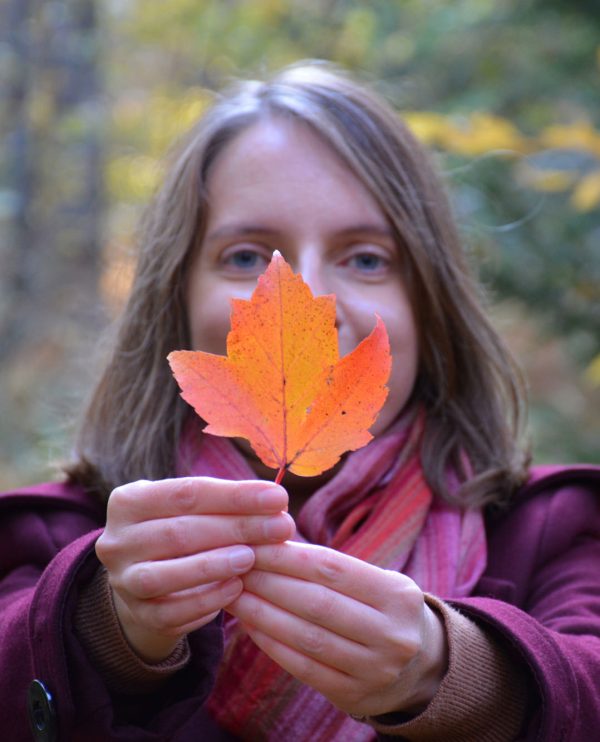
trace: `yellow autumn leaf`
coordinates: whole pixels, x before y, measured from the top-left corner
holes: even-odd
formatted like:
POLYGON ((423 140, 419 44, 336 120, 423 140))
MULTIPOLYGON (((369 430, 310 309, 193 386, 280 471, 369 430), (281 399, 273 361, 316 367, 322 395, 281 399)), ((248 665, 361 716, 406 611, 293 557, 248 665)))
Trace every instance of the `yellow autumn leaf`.
POLYGON ((584 375, 585 380, 593 387, 600 387, 600 353, 594 357, 594 358, 590 363, 585 370, 584 375))
POLYGON ((433 112, 421 111, 408 111, 403 113, 403 119, 416 137, 425 143, 430 145, 441 144, 450 125, 447 119, 441 114, 433 112))
POLYGON ((553 169, 540 169, 532 167, 524 167, 520 172, 520 179, 528 186, 536 190, 544 192, 559 192, 564 191, 570 188, 576 180, 577 174, 573 171, 553 169))
POLYGON ((484 112, 476 112, 459 122, 437 113, 412 111, 404 114, 405 121, 418 138, 428 144, 438 146, 447 151, 466 156, 477 156, 496 150, 507 150, 523 153, 531 150, 531 145, 528 139, 524 137, 515 125, 507 119, 484 112))
POLYGON ((162 175, 161 163, 155 158, 142 154, 113 157, 106 165, 106 180, 110 193, 118 199, 126 201, 142 202, 148 199, 160 182, 162 175))
POLYGON ((589 121, 579 121, 571 124, 563 125, 554 125, 546 128, 540 133, 539 140, 542 146, 558 149, 571 149, 589 152, 595 156, 600 157, 600 132, 593 127, 589 121))
POLYGON ((517 152, 527 152, 530 148, 527 139, 522 135, 514 124, 507 119, 484 112, 475 112, 469 117, 467 126, 463 129, 456 128, 447 139, 448 147, 460 154, 469 155, 480 155, 495 150, 513 150, 517 152))
POLYGON ((571 204, 578 212, 587 212, 592 210, 600 204, 600 169, 592 172, 582 177, 573 191, 571 198, 571 204))

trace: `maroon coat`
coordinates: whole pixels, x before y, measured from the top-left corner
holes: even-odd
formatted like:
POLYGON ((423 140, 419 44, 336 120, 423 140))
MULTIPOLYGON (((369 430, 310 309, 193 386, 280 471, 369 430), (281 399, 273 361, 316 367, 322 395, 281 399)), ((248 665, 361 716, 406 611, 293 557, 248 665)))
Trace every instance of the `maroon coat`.
MULTIPOLYGON (((203 708, 222 649, 221 629, 217 621, 189 635, 193 661, 156 696, 127 697, 111 694, 90 662, 74 630, 72 619, 80 589, 99 567, 93 547, 104 519, 103 509, 75 488, 60 484, 46 484, 0 495, 0 738, 16 742, 33 739, 28 720, 27 691, 34 678, 43 682, 29 702, 43 722, 54 709, 57 739, 71 742, 121 740, 201 740, 208 742, 230 738, 213 727, 203 708), (49 705, 43 694, 44 688, 53 696, 49 705)), ((529 673, 533 699, 523 740, 590 742, 600 729, 600 467, 536 469, 528 485, 518 494, 511 509, 499 517, 488 519, 489 564, 472 597, 452 603, 494 633, 523 661, 523 671, 529 673)))

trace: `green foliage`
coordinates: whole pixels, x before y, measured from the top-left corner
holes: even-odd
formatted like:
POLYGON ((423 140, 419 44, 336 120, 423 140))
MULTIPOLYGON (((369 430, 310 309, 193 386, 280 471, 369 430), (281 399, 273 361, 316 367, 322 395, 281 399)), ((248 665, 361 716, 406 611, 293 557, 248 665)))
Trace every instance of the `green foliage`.
MULTIPOLYGON (((75 205, 90 167, 81 155, 88 142, 102 139, 105 192, 100 293, 110 310, 117 310, 126 294, 135 229, 144 204, 159 182, 167 149, 202 112, 216 90, 235 77, 261 76, 300 59, 317 58, 340 64, 372 83, 397 106, 417 134, 431 147, 448 186, 462 231, 494 302, 518 316, 507 328, 509 339, 530 372, 533 404, 532 424, 541 459, 599 459, 597 418, 600 404, 600 102, 600 18, 596 0, 322 0, 132 0, 95 4, 101 31, 83 23, 77 36, 62 44, 61 32, 79 5, 91 8, 95 0, 59 1, 40 6, 28 24, 28 58, 19 64, 17 47, 0 43, 4 80, 33 81, 34 88, 23 111, 23 135, 45 140, 28 156, 42 179, 34 184, 32 215, 61 215, 40 234, 52 234, 52 256, 45 246, 49 259, 70 260, 82 238, 73 232, 75 205), (68 104, 68 73, 76 76, 75 57, 84 61, 95 54, 104 91, 77 105, 68 104), (53 52, 65 58, 58 67, 44 67, 41 60, 53 52), (522 327, 529 328, 526 343, 519 340, 522 327)), ((19 195, 3 185, 0 194, 0 239, 11 219, 21 218, 19 195)), ((0 150, 0 178, 18 161, 17 138, 7 136, 11 149, 0 150)), ((13 436, 25 462, 31 461, 25 441, 51 438, 25 432, 13 436)), ((22 397, 5 419, 27 418, 22 397)), ((9 127, 17 125, 12 104, 4 115, 9 127)), ((56 430, 56 421, 40 427, 56 430)), ((12 370, 15 385, 22 374, 12 370)))
MULTIPOLYGON (((356 72, 378 87, 405 115, 417 134, 435 149, 467 241, 480 266, 485 283, 496 300, 523 302, 540 332, 563 337, 564 352, 575 360, 579 384, 594 396, 595 383, 585 369, 597 355, 600 332, 600 123, 598 19, 589 3, 521 2, 514 0, 429 0, 374 0, 368 4, 355 0, 240 0, 236 2, 132 0, 126 6, 116 5, 104 18, 111 44, 108 80, 114 98, 108 180, 115 209, 143 203, 159 179, 161 158, 169 143, 206 104, 207 94, 237 76, 259 76, 299 59, 325 58, 356 72)), ((571 446, 570 453, 590 454, 586 435, 579 448, 571 446)), ((548 420, 550 416, 535 412, 533 421, 548 420)))

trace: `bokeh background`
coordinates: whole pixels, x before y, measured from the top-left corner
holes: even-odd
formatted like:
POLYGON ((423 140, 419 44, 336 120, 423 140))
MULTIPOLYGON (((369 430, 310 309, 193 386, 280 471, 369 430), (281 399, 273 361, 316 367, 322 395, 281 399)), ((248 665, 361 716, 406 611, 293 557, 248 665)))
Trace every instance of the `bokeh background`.
POLYGON ((536 461, 600 461, 600 9, 594 0, 198 0, 0 0, 0 488, 55 476, 55 465, 68 454, 74 418, 101 363, 103 332, 118 313, 128 289, 138 220, 145 203, 159 182, 166 150, 203 110, 217 89, 235 77, 260 76, 300 58, 329 59, 359 74, 392 100, 416 132, 432 149, 448 185, 464 238, 488 290, 494 318, 528 374, 532 407, 530 423, 536 461))

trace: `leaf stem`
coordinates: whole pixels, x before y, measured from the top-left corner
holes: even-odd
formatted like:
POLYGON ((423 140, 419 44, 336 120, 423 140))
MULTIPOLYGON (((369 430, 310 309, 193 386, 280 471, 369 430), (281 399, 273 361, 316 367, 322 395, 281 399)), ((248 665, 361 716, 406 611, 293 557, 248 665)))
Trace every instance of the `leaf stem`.
POLYGON ((283 464, 278 471, 277 475, 275 479, 275 484, 280 484, 282 480, 286 470, 286 466, 287 465, 283 464))

